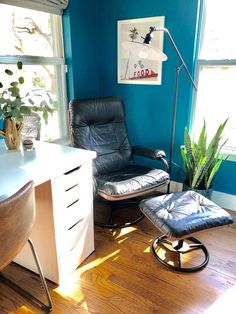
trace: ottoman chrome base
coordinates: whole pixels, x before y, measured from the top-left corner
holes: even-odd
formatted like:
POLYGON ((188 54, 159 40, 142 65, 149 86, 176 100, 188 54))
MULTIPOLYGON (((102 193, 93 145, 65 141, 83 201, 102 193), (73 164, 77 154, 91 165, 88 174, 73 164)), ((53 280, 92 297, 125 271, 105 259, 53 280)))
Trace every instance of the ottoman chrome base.
POLYGON ((171 269, 183 272, 192 272, 200 270, 206 266, 209 260, 209 254, 206 247, 197 239, 193 237, 188 238, 183 240, 172 241, 168 240, 167 236, 163 235, 163 236, 158 237, 153 241, 152 248, 153 253, 156 259, 164 265, 171 269), (191 252, 195 250, 201 250, 204 258, 201 263, 191 267, 186 267, 183 262, 183 255, 191 252), (167 260, 157 253, 161 249, 173 257, 167 260), (177 266, 175 265, 176 261, 176 255, 177 257, 177 266), (187 240, 191 242, 191 244, 187 243, 187 240))

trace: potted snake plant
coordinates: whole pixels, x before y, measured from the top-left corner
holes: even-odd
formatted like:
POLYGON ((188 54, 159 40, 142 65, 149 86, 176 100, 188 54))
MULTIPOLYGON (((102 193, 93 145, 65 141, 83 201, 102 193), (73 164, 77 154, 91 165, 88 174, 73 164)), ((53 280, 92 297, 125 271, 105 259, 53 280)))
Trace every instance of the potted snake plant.
POLYGON ((207 138, 206 125, 205 120, 198 139, 197 141, 192 139, 187 128, 185 128, 184 133, 184 146, 180 146, 180 150, 183 162, 183 171, 186 178, 183 185, 183 190, 194 190, 207 197, 211 199, 212 189, 213 183, 221 165, 224 160, 226 159, 221 152, 222 148, 227 143, 227 139, 222 142, 222 135, 226 124, 228 120, 227 118, 222 124, 220 124, 215 134, 208 145, 207 142, 207 138))

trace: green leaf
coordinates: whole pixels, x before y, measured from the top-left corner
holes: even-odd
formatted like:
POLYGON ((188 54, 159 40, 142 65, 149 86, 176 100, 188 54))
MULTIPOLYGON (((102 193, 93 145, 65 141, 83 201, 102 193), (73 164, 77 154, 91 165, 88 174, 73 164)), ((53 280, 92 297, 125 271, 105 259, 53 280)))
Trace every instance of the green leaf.
POLYGON ((198 143, 196 145, 195 162, 196 166, 199 163, 200 159, 204 157, 205 156, 206 148, 206 128, 205 121, 204 119, 204 124, 200 133, 198 143))
POLYGON ((207 189, 211 187, 212 185, 212 183, 222 163, 224 159, 223 160, 223 156, 220 160, 219 158, 218 160, 215 164, 211 171, 208 179, 206 183, 206 187, 207 189))
POLYGON ((58 101, 53 101, 52 106, 53 104, 53 106, 56 111, 59 107, 59 105, 58 101))
POLYGON ((8 88, 8 90, 11 94, 12 97, 20 97, 20 90, 17 86, 13 86, 13 87, 8 88))
POLYGON ((23 114, 31 114, 32 111, 30 107, 26 106, 21 106, 20 108, 20 112, 23 114))
POLYGON ((22 76, 18 78, 18 82, 21 84, 25 83, 24 82, 24 78, 22 76))
POLYGON ((23 63, 20 61, 18 61, 17 63, 17 67, 20 71, 23 67, 23 63))
POLYGON ((13 75, 13 72, 11 70, 7 69, 5 69, 5 73, 8 75, 13 75))
POLYGON ((20 97, 15 97, 17 98, 13 101, 18 105, 16 106, 20 106, 24 104, 24 101, 23 103, 20 97))
POLYGON ((19 114, 20 115, 16 116, 16 120, 20 122, 23 122, 23 115, 19 114))
POLYGON ((14 82, 16 81, 12 82, 11 81, 10 86, 14 86, 13 87, 18 85, 18 82, 14 82))
POLYGON ((186 178, 188 178, 188 181, 191 182, 192 182, 192 172, 191 165, 187 157, 186 151, 185 147, 182 147, 181 145, 180 150, 183 161, 185 171, 184 169, 184 171, 186 175, 186 178))
POLYGON ((53 100, 50 94, 51 93, 47 93, 47 94, 49 101, 50 104, 53 104, 53 100))
POLYGON ((43 110, 41 108, 36 106, 33 106, 31 107, 33 112, 40 112, 43 110))
POLYGON ((16 109, 12 109, 14 110, 11 110, 11 113, 12 117, 17 117, 21 115, 20 110, 16 109))
POLYGON ((3 86, 3 85, 0 81, 0 88, 4 87, 3 86))
POLYGON ((4 104, 5 102, 5 98, 4 97, 0 97, 0 104, 4 104))
POLYGON ((30 98, 29 97, 28 102, 32 105, 34 105, 35 104, 33 100, 30 98))
POLYGON ((43 117, 45 121, 45 124, 49 123, 48 122, 48 113, 45 109, 43 112, 43 117))
POLYGON ((197 164, 195 175, 194 175, 191 187, 194 188, 198 188, 200 184, 200 180, 199 180, 201 176, 204 171, 205 167, 206 158, 203 158, 203 161, 202 159, 198 165, 197 164))
POLYGON ((184 133, 184 143, 186 151, 186 155, 190 162, 193 162, 192 145, 192 144, 190 136, 188 131, 187 128, 185 128, 184 133))

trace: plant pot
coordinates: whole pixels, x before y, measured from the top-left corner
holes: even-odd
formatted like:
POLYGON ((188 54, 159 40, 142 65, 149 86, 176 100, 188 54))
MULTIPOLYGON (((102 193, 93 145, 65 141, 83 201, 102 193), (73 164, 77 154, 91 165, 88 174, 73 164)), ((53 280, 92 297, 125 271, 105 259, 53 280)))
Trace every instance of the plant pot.
POLYGON ((21 140, 21 133, 23 125, 22 123, 10 118, 7 118, 4 122, 4 131, 2 135, 3 135, 5 142, 6 145, 9 150, 17 150, 20 148, 21 140))
POLYGON ((185 191, 191 190, 196 192, 209 199, 211 199, 213 190, 212 188, 206 189, 196 189, 189 187, 186 183, 185 181, 183 184, 183 186, 182 190, 185 191))

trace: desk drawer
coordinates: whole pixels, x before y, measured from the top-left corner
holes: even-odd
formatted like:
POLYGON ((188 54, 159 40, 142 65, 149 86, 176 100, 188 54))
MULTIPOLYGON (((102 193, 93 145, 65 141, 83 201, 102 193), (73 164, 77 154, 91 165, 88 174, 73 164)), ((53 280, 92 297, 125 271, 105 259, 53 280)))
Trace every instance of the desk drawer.
POLYGON ((70 240, 71 245, 66 247, 70 250, 65 250, 66 246, 64 246, 60 253, 61 268, 63 272, 68 273, 68 269, 74 270, 86 257, 94 251, 94 240, 93 225, 93 221, 90 216, 81 221, 80 224, 71 229, 72 233, 68 235, 67 240, 70 240))
POLYGON ((81 234, 82 234, 85 227, 86 219, 86 217, 80 217, 80 219, 76 220, 76 221, 69 229, 65 231, 64 235, 63 246, 63 253, 64 251, 66 255, 68 253, 72 250, 77 246, 81 239, 81 234))
POLYGON ((68 230, 77 222, 82 219, 86 216, 87 212, 84 207, 81 206, 82 201, 81 203, 80 198, 69 206, 62 209, 62 215, 61 215, 63 223, 63 228, 64 230, 68 230))
POLYGON ((68 172, 63 174, 55 179, 56 185, 57 183, 57 188, 61 190, 62 191, 66 191, 68 190, 82 181, 82 172, 80 167, 78 167, 68 172))
POLYGON ((76 185, 72 187, 64 192, 61 192, 61 196, 63 205, 65 205, 62 207, 68 207, 70 206, 80 199, 81 195, 81 193, 80 184, 76 184, 76 185))

